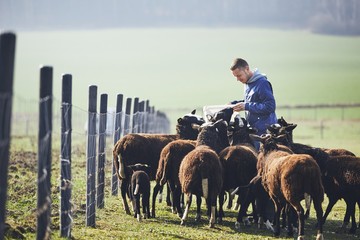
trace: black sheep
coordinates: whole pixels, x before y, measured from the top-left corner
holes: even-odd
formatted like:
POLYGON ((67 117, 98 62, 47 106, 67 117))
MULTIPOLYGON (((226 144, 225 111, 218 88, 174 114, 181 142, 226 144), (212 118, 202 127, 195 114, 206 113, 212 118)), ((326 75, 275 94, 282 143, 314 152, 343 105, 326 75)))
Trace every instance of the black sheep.
POLYGON ((129 193, 128 193, 132 202, 134 211, 135 212, 134 217, 139 221, 141 221, 142 215, 141 217, 140 210, 142 204, 143 213, 145 218, 150 218, 150 185, 150 181, 149 177, 147 173, 141 170, 137 170, 139 171, 134 171, 132 174, 131 181, 129 187, 129 193), (142 199, 142 203, 140 206, 140 197, 142 199))

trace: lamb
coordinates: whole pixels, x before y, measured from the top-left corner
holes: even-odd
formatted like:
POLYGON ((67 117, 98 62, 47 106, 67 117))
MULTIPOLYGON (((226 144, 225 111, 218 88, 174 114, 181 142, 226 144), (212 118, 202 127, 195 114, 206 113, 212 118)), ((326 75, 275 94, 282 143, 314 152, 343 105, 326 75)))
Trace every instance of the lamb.
MULTIPOLYGON (((225 191, 231 192, 238 186, 244 185, 248 184, 253 177, 257 174, 256 163, 257 165, 257 152, 249 135, 257 132, 257 130, 252 128, 248 127, 246 120, 242 118, 240 123, 240 120, 237 116, 234 120, 234 124, 227 130, 232 133, 231 138, 232 145, 228 147, 221 151, 219 155, 223 168, 223 188, 219 196, 219 211, 218 222, 222 222, 224 215, 223 207, 225 191)), ((243 201, 242 195, 239 195, 239 199, 243 201)))
POLYGON ((195 115, 195 110, 192 113, 178 119, 178 123, 176 127, 177 134, 128 134, 123 137, 114 145, 113 154, 113 160, 117 175, 120 180, 121 196, 122 196, 123 206, 127 214, 131 214, 126 199, 126 193, 129 182, 129 178, 126 178, 124 170, 126 166, 138 163, 146 164, 151 167, 151 172, 149 176, 150 180, 154 180, 160 156, 161 150, 170 142, 179 139, 191 139, 195 140, 198 134, 198 128, 194 126, 204 124, 204 119, 195 115))
POLYGON ((161 186, 168 182, 169 187, 171 194, 172 203, 171 204, 173 213, 177 213, 182 218, 182 210, 180 206, 181 188, 179 178, 179 171, 180 165, 184 157, 191 151, 195 148, 196 142, 195 140, 188 140, 180 139, 169 143, 165 146, 161 152, 159 164, 156 176, 156 184, 153 191, 152 206, 152 217, 155 217, 155 204, 156 196, 161 186))
MULTIPOLYGON (((261 141, 262 145, 259 152, 258 161, 263 161, 263 168, 260 174, 262 177, 262 183, 265 189, 269 194, 275 205, 276 212, 275 217, 275 236, 279 236, 280 232, 280 213, 286 203, 290 204, 296 211, 298 215, 298 239, 303 239, 304 235, 304 210, 299 202, 304 198, 304 194, 307 193, 312 197, 318 222, 317 231, 317 239, 323 239, 323 232, 321 219, 323 213, 321 205, 324 197, 324 191, 321 178, 321 172, 319 167, 315 160, 310 155, 304 154, 294 154, 288 147, 286 151, 280 150, 274 139, 271 135, 260 136, 252 135, 254 140, 261 141)), ((292 227, 289 223, 288 228, 288 234, 292 235, 292 227)))
POLYGON ((188 153, 184 158, 180 165, 179 178, 182 191, 187 197, 185 210, 181 221, 181 225, 184 225, 190 208, 192 194, 197 195, 197 215, 196 219, 200 220, 200 213, 201 195, 206 199, 208 215, 210 213, 209 227, 214 227, 215 223, 215 219, 216 203, 218 195, 221 191, 223 182, 222 167, 218 154, 221 150, 228 146, 227 129, 226 121, 220 120, 214 123, 204 124, 201 128, 195 149, 188 153))
POLYGON ((142 217, 140 213, 140 198, 142 198, 142 203, 143 213, 145 218, 150 218, 150 208, 149 204, 150 196, 150 181, 149 177, 147 173, 141 170, 139 170, 132 173, 131 181, 129 187, 129 193, 128 193, 132 202, 134 211, 135 212, 134 217, 139 221, 141 221, 142 217))

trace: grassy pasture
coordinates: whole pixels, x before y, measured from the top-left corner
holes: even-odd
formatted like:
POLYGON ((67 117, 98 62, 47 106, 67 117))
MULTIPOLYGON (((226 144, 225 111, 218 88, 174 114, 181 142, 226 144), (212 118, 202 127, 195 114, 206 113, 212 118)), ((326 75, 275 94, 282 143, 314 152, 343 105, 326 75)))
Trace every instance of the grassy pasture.
MULTIPOLYGON (((74 239, 229 239, 275 239, 267 230, 258 230, 253 226, 237 233, 233 227, 237 212, 228 210, 224 223, 213 229, 208 229, 205 216, 200 224, 194 223, 194 207, 190 213, 187 227, 180 227, 178 218, 170 212, 165 203, 157 204, 157 218, 146 220, 140 224, 131 216, 127 216, 122 209, 120 197, 110 196, 111 139, 107 140, 107 155, 105 208, 97 210, 96 228, 85 227, 86 180, 86 156, 84 126, 86 117, 88 86, 92 84, 98 85, 98 93, 109 93, 109 106, 115 106, 116 94, 123 93, 125 97, 137 97, 150 100, 151 105, 167 114, 174 125, 178 117, 196 108, 201 115, 201 106, 222 104, 234 99, 242 98, 242 85, 235 81, 228 69, 232 59, 239 56, 248 59, 250 64, 268 74, 273 85, 278 105, 360 102, 359 92, 360 86, 360 37, 339 37, 315 35, 302 31, 250 29, 126 29, 94 31, 42 32, 18 32, 16 53, 14 99, 14 111, 24 113, 24 117, 13 118, 9 175, 7 222, 30 239, 34 239, 36 226, 37 120, 32 116, 38 112, 39 64, 54 65, 54 114, 59 113, 59 104, 61 96, 61 73, 73 73, 73 134, 74 138, 72 150, 73 202, 73 212, 74 224, 72 230, 74 239), (31 132, 26 133, 25 128, 31 132)), ((342 109, 301 110, 278 110, 277 115, 299 125, 294 131, 295 141, 322 147, 341 147, 349 149, 360 156, 360 109, 344 109, 345 120, 341 120, 342 109)), ((52 185, 52 239, 59 239, 59 179, 60 131, 58 118, 54 119, 52 185)), ((340 201, 335 206, 324 229, 326 239, 358 239, 359 235, 335 234, 336 229, 341 223, 345 209, 344 201, 340 201)), ((313 227, 315 215, 313 211, 306 227, 306 236, 316 236, 313 227)), ((286 234, 283 230, 279 239, 285 239, 286 234)), ((326 199, 322 208, 328 203, 326 199)))
MULTIPOLYGON (((96 228, 85 227, 86 180, 86 158, 84 148, 85 140, 77 137, 73 140, 72 161, 72 180, 73 188, 72 192, 73 218, 72 235, 74 239, 139 239, 143 238, 150 239, 289 239, 283 229, 280 238, 274 238, 270 232, 264 229, 257 229, 255 225, 244 229, 240 233, 233 230, 237 212, 233 210, 225 210, 226 217, 222 224, 217 224, 215 229, 208 229, 208 221, 205 215, 205 206, 202 207, 202 219, 200 223, 195 223, 195 202, 193 202, 186 226, 180 226, 180 219, 170 211, 165 202, 157 203, 157 217, 153 219, 145 219, 139 224, 133 216, 126 215, 122 207, 120 196, 112 196, 110 184, 111 171, 110 148, 107 149, 105 200, 105 209, 96 209, 96 228)), ((36 235, 36 201, 37 157, 32 144, 33 139, 26 137, 17 137, 12 140, 12 145, 9 174, 9 179, 7 221, 15 231, 21 232, 28 239, 34 239, 36 235)), ((53 161, 52 174, 52 210, 51 219, 52 239, 60 239, 59 224, 59 191, 58 187, 60 173, 59 150, 54 148, 52 157, 53 161)), ((324 228, 325 239, 358 239, 359 235, 351 235, 344 233, 335 233, 341 224, 346 205, 340 200, 334 207, 324 228)), ((310 219, 306 223, 306 236, 310 239, 315 237, 315 213, 312 208, 310 219)), ((19 235, 13 235, 7 239, 18 239, 19 235)), ((326 196, 323 205, 324 211, 327 204, 326 196)), ((54 142, 55 147, 59 144, 58 140, 54 142)), ((360 214, 357 209, 357 216, 360 214)))
POLYGON ((14 106, 19 111, 32 110, 22 102, 38 99, 39 65, 50 65, 54 67, 54 98, 61 99, 61 75, 65 73, 73 74, 73 104, 87 110, 88 86, 93 84, 98 86, 98 93, 109 93, 109 106, 115 106, 116 94, 123 93, 125 98, 139 97, 141 101, 149 98, 151 106, 168 113, 173 125, 179 115, 183 114, 180 109, 192 110, 207 105, 215 105, 227 103, 231 100, 243 98, 243 87, 241 83, 236 82, 228 68, 235 57, 245 57, 253 68, 257 67, 268 76, 273 86, 278 105, 330 103, 347 103, 360 102, 360 96, 358 92, 360 88, 360 38, 317 35, 297 30, 277 30, 246 28, 219 28, 157 29, 148 28, 144 29, 114 29, 86 31, 17 32, 16 62, 15 67, 14 106))

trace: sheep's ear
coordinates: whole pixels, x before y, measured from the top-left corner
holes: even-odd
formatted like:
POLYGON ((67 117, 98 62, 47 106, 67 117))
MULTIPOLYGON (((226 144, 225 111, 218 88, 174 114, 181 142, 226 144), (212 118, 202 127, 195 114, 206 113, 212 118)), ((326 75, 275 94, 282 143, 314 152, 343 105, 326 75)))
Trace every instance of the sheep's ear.
POLYGON ((286 134, 282 134, 273 138, 277 139, 275 140, 279 140, 284 139, 287 137, 286 134))
POLYGON ((255 141, 262 141, 262 137, 259 136, 254 134, 251 134, 249 135, 252 140, 255 141))
POLYGON ((192 129, 197 130, 199 131, 201 126, 201 125, 194 123, 191 124, 192 129))
POLYGON ((190 113, 194 115, 196 113, 196 109, 195 109, 190 113))
POLYGON ((250 128, 252 127, 249 128, 245 131, 249 134, 255 134, 259 131, 255 128, 250 128))
POLYGON ((177 122, 178 122, 180 125, 183 119, 182 118, 178 118, 177 122))
POLYGON ((292 124, 285 127, 285 128, 287 132, 290 132, 294 130, 297 126, 297 124, 292 124))

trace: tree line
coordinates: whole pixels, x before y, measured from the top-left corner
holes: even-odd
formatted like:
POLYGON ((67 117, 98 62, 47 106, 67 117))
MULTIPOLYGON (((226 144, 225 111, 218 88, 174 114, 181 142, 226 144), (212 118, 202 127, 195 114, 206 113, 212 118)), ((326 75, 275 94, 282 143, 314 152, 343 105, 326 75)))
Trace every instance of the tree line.
POLYGON ((0 27, 30 30, 97 28, 136 27, 231 27, 244 26, 309 29, 314 32, 329 34, 350 35, 360 35, 360 0, 291 0, 215 0, 211 1, 197 0, 186 1, 168 0, 160 0, 156 1, 146 0, 134 0, 130 1, 122 0, 67 0, 57 1, 35 0, 31 1, 25 0, 1 0, 0 5, 0 27))

